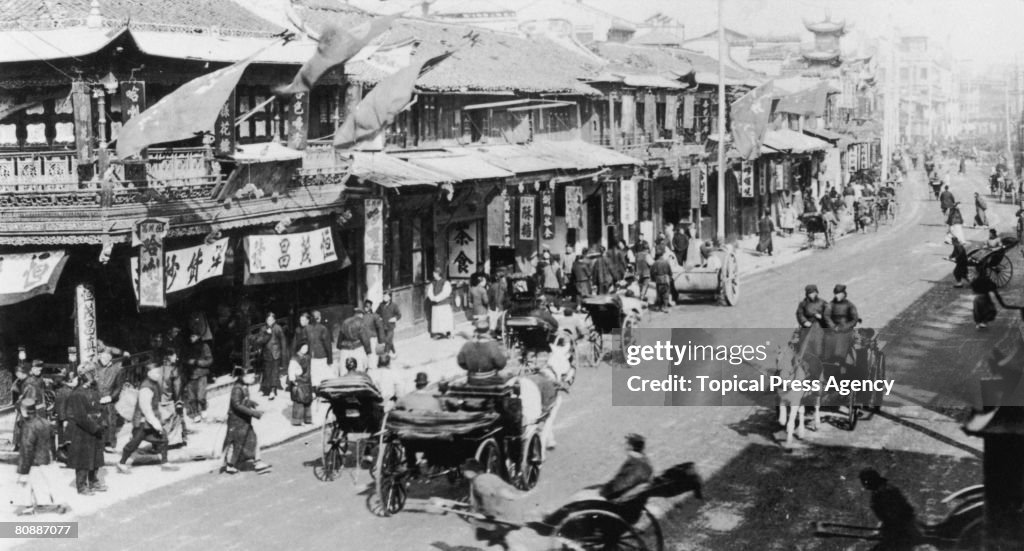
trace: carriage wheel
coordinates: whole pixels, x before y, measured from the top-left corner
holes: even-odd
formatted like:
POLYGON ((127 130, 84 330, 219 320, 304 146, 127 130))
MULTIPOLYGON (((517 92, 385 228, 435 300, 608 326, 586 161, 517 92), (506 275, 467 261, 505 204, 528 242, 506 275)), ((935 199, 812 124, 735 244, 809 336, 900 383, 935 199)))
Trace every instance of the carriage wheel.
POLYGON ((337 479, 344 466, 344 462, 349 450, 349 442, 345 433, 341 430, 334 415, 333 408, 328 407, 321 430, 322 438, 322 452, 321 465, 318 471, 314 469, 315 476, 321 481, 332 481, 337 479))
POLYGON ((627 316, 623 321, 621 330, 620 331, 620 351, 625 359, 627 356, 627 351, 629 347, 635 345, 637 340, 635 322, 634 318, 631 316, 627 316))
POLYGON ((375 491, 370 494, 367 499, 367 507, 375 516, 388 517, 402 510, 406 501, 406 492, 402 470, 404 458, 404 450, 399 442, 387 442, 382 443, 375 468, 375 491))
POLYGON ((648 548, 655 551, 664 551, 664 542, 662 530, 658 521, 648 509, 644 508, 641 517, 634 526, 645 542, 648 548))
POLYGON ((728 254, 722 267, 719 273, 719 303, 722 305, 735 306, 738 302, 739 296, 738 263, 734 253, 728 254))
POLYGON ((985 270, 991 280, 1000 288, 1004 287, 1011 281, 1013 273, 1013 265, 1009 258, 1004 254, 998 263, 988 265, 985 270))
POLYGON ((649 546, 635 529, 619 516, 611 512, 597 509, 590 509, 575 512, 567 516, 552 534, 550 549, 569 550, 627 550, 652 551, 661 548, 649 546))
POLYGON ((540 438, 538 434, 533 434, 530 439, 528 447, 519 467, 519 472, 514 485, 519 489, 526 491, 533 489, 536 485, 539 479, 542 461, 543 461, 540 438))
POLYGON ((851 392, 848 404, 847 423, 846 427, 849 432, 855 430, 859 417, 859 412, 860 408, 857 404, 857 397, 855 392, 851 392))
POLYGON ((492 438, 488 438, 478 447, 475 457, 482 465, 485 473, 496 474, 500 476, 502 475, 501 471, 502 455, 499 447, 496 441, 492 438))

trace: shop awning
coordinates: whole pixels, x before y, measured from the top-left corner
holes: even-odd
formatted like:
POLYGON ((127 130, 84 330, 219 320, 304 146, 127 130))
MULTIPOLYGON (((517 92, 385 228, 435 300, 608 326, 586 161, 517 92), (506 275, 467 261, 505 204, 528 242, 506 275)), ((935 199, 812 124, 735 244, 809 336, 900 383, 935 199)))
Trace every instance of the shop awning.
POLYGON ((804 129, 803 132, 808 135, 827 141, 836 146, 842 148, 847 146, 852 142, 849 136, 825 129, 804 129))
POLYGON ((539 140, 525 146, 535 153, 559 160, 562 168, 568 169, 585 170, 616 166, 641 166, 645 163, 639 159, 623 154, 613 150, 579 140, 559 141, 547 141, 539 140))
POLYGON ((468 148, 466 150, 471 152, 490 164, 517 174, 552 171, 567 168, 560 162, 534 149, 523 146, 510 144, 468 148))
POLYGON ((442 183, 451 182, 452 178, 384 153, 374 152, 357 152, 350 153, 351 164, 349 168, 350 174, 355 177, 372 182, 383 187, 394 188, 422 185, 436 186, 442 183))
POLYGON ((42 294, 53 294, 67 260, 65 250, 32 253, 12 254, 0 254, 0 303, 0 307, 21 302, 42 294))
POLYGON ((763 139, 761 153, 774 153, 778 152, 791 153, 805 153, 815 151, 823 151, 832 147, 829 143, 803 134, 789 129, 767 130, 763 139))
POLYGON ((450 149, 421 152, 407 152, 394 154, 395 156, 406 160, 412 164, 449 177, 455 181, 480 180, 514 177, 514 173, 489 163, 482 158, 464 148, 448 148, 450 149))
POLYGON ((628 86, 646 88, 663 88, 680 90, 688 87, 681 82, 658 75, 654 74, 648 74, 646 75, 625 75, 623 81, 624 84, 628 86))

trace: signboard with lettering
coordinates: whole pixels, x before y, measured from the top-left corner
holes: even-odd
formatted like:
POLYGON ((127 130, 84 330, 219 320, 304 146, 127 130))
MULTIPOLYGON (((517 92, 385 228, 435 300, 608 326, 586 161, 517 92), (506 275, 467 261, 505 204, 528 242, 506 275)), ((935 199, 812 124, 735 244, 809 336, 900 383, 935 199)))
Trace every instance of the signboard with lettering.
POLYGON ((506 189, 502 189, 503 209, 503 241, 505 247, 513 247, 512 236, 513 232, 512 225, 513 213, 512 198, 508 193, 506 189))
MULTIPOLYGON (((235 132, 235 122, 237 115, 237 104, 234 91, 221 108, 214 124, 214 129, 213 133, 214 139, 212 147, 215 154, 223 156, 230 156, 235 154, 236 145, 235 132)), ((240 126, 247 129, 248 123, 245 123, 240 126)))
POLYGON ((479 221, 455 223, 449 231, 448 240, 449 261, 447 272, 449 279, 469 279, 471 275, 477 271, 478 251, 479 221))
MULTIPOLYGON (((165 252, 165 292, 169 294, 181 291, 195 286, 205 280, 223 275, 229 239, 223 238, 211 243, 165 252)), ((136 296, 139 297, 139 282, 138 275, 139 257, 133 257, 130 262, 136 296)))
POLYGON ((620 202, 616 188, 616 182, 608 181, 603 184, 604 204, 604 210, 605 226, 619 226, 619 215, 618 211, 620 202))
POLYGON ((623 179, 620 183, 621 216, 620 220, 623 225, 629 225, 637 222, 637 182, 633 180, 627 180, 623 179))
POLYGON ((92 360, 95 355, 98 342, 95 297, 93 288, 88 285, 77 285, 75 291, 75 311, 76 333, 79 355, 79 366, 92 360))
POLYGON ((698 169, 699 175, 700 205, 708 205, 708 171, 707 164, 700 164, 698 169))
POLYGON ((582 186, 566 186, 565 191, 565 213, 566 227, 570 229, 582 229, 584 226, 583 221, 582 198, 582 186))
POLYGON ((554 214, 554 195, 552 190, 548 189, 541 192, 540 196, 541 202, 541 237, 545 240, 551 240, 555 237, 554 214))
POLYGON ((143 219, 136 223, 133 233, 133 246, 139 247, 138 279, 139 283, 138 308, 166 308, 166 273, 171 267, 165 267, 164 246, 164 240, 169 229, 169 223, 167 219, 143 219))
POLYGON ((786 187, 786 177, 785 164, 780 162, 775 164, 774 185, 774 191, 783 191, 786 187))
POLYGON ((754 196, 753 172, 751 163, 746 161, 742 161, 740 173, 737 175, 739 183, 740 195, 744 198, 753 198, 754 196))
POLYGON ((689 192, 690 190, 689 199, 690 208, 697 208, 700 203, 702 189, 700 183, 700 164, 691 165, 689 177, 689 192))
POLYGON ((366 264, 384 264, 384 203, 382 198, 366 198, 364 202, 365 211, 364 260, 366 264))
POLYGON ((766 162, 759 162, 758 183, 758 189, 759 195, 764 196, 766 195, 767 183, 770 177, 769 164, 766 162))
POLYGON ((294 271, 319 266, 339 259, 330 227, 307 232, 281 235, 262 235, 245 237, 244 244, 247 257, 247 269, 250 274, 256 274, 294 271))
POLYGON ((63 250, 32 253, 0 254, 0 306, 17 303, 42 294, 53 294, 67 258, 63 250))
POLYGON ((309 105, 309 92, 298 92, 292 96, 291 100, 287 105, 286 109, 287 123, 287 146, 292 149, 301 150, 306 148, 308 135, 309 105))
POLYGON ((533 241, 535 238, 536 212, 536 200, 534 195, 521 195, 519 198, 519 229, 518 236, 520 241, 533 241))

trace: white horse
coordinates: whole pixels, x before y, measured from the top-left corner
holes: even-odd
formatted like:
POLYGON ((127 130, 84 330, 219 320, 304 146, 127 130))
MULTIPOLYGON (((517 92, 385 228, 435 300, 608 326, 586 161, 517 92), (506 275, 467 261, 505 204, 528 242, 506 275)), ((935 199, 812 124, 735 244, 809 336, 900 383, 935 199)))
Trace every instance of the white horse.
MULTIPOLYGON (((800 439, 805 439, 805 417, 806 409, 805 402, 809 398, 814 398, 815 416, 815 425, 820 427, 821 394, 787 388, 779 391, 779 424, 785 426, 787 435, 785 446, 791 446, 793 442, 794 429, 800 439)), ((821 366, 812 355, 806 354, 807 345, 811 338, 804 338, 802 342, 792 342, 780 346, 776 358, 776 368, 779 375, 784 381, 800 381, 819 380, 823 379, 821 366)))

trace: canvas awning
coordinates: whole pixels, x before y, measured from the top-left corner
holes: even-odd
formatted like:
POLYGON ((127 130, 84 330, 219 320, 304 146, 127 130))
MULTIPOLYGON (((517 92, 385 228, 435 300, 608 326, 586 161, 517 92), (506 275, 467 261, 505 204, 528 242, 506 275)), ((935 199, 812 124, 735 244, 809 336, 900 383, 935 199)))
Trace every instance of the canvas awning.
POLYGON ((832 147, 829 143, 803 134, 789 129, 767 130, 762 141, 762 146, 761 153, 774 153, 778 152, 791 153, 805 153, 815 151, 823 151, 832 147))
POLYGON ((422 185, 436 186, 442 183, 451 182, 451 178, 387 154, 378 152, 361 152, 357 151, 350 154, 351 165, 349 167, 350 174, 355 177, 372 182, 383 187, 394 188, 422 185))
POLYGON ((53 294, 68 258, 64 250, 33 253, 0 254, 0 287, 0 307, 21 302, 42 294, 53 294))
POLYGON ((628 86, 644 88, 660 88, 675 89, 680 90, 688 87, 681 82, 667 78, 663 76, 654 74, 644 74, 642 75, 625 75, 623 79, 623 83, 628 86))
POLYGON ((304 154, 300 151, 286 147, 274 142, 238 145, 235 153, 233 157, 236 161, 244 163, 271 162, 286 161, 302 159, 304 154))
POLYGON ((565 168, 562 163, 551 158, 534 149, 518 145, 494 145, 496 146, 476 147, 466 149, 492 165, 517 174, 552 171, 565 168))
POLYGON ((491 164, 482 158, 463 148, 451 148, 446 150, 396 153, 395 156, 406 160, 412 164, 449 177, 454 181, 481 180, 514 177, 514 173, 491 164))
POLYGON ((804 129, 803 132, 808 135, 827 141, 836 146, 842 148, 847 146, 852 143, 852 141, 849 136, 825 129, 804 129))
POLYGON ((623 154, 613 150, 579 140, 570 140, 568 141, 536 141, 525 146, 535 153, 559 159, 562 168, 581 170, 588 170, 616 166, 640 166, 644 164, 642 160, 623 154))

